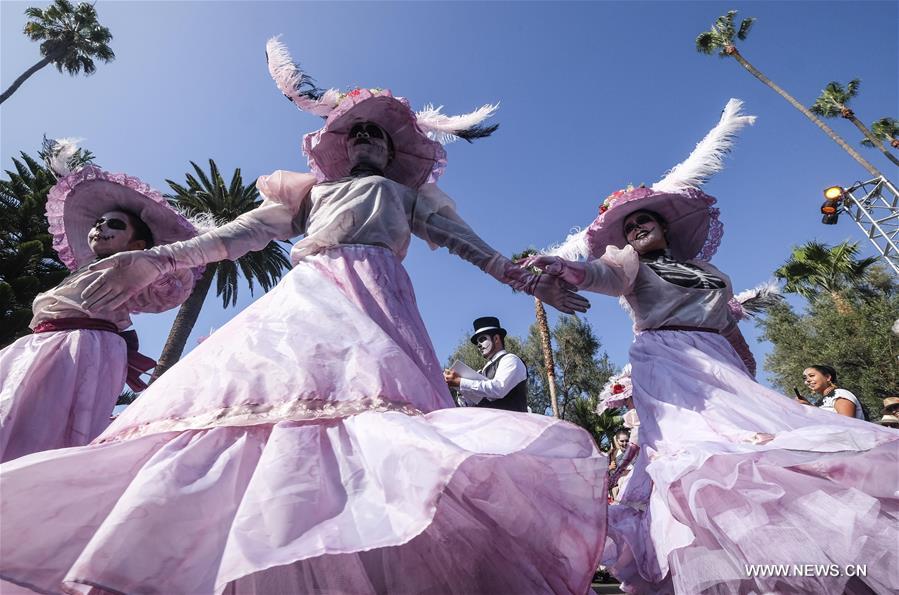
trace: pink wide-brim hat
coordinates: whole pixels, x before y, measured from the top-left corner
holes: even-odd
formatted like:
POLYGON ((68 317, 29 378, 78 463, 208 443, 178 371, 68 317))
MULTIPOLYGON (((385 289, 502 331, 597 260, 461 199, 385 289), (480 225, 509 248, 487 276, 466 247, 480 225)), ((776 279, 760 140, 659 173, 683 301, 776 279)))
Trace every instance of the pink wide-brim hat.
MULTIPOLYGON (((121 173, 109 173, 91 164, 60 179, 49 191, 46 208, 46 213, 54 247, 62 262, 71 270, 75 271, 97 260, 88 242, 88 233, 102 213, 118 210, 125 210, 139 217, 150 229, 155 246, 193 238, 197 233, 195 227, 182 214, 175 210, 161 194, 137 178, 121 173)), ((132 312, 160 312, 181 304, 190 294, 196 280, 202 272, 202 268, 175 272, 160 279, 149 290, 127 305, 132 312)))
POLYGON ((428 137, 417 124, 416 117, 405 98, 394 97, 389 90, 356 89, 347 94, 329 114, 323 127, 318 131, 305 135, 303 145, 310 169, 320 181, 332 181, 349 176, 351 167, 347 153, 347 136, 351 128, 358 122, 373 122, 385 130, 391 137, 394 148, 394 156, 383 172, 386 177, 411 188, 417 188, 427 182, 435 182, 444 171, 447 163, 446 152, 440 143, 428 137))
POLYGON ((715 198, 695 189, 686 189, 675 193, 657 191, 650 188, 642 187, 625 191, 613 200, 612 204, 591 223, 586 232, 587 244, 592 258, 601 257, 610 244, 622 249, 627 243, 623 228, 625 219, 635 211, 645 210, 657 213, 666 221, 668 247, 673 258, 680 261, 695 260, 708 261, 719 247, 723 233, 723 226, 719 219, 719 210, 713 206, 717 202, 715 198))

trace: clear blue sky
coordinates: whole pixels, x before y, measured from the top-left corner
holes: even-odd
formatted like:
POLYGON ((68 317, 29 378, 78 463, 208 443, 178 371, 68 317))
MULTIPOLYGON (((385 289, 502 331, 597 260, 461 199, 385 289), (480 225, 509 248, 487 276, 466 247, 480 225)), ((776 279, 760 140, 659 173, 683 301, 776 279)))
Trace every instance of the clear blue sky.
MULTIPOLYGON (((848 238, 860 240, 865 255, 873 251, 850 220, 825 228, 817 211, 824 186, 864 179, 868 174, 806 119, 732 60, 697 54, 694 37, 730 8, 759 19, 740 49, 749 61, 807 105, 829 81, 863 80, 854 108, 864 122, 898 114, 897 2, 571 2, 496 3, 98 2, 100 21, 111 29, 117 59, 90 77, 69 77, 48 66, 30 79, 2 107, 2 169, 22 150, 35 154, 42 136, 82 136, 102 167, 135 175, 164 191, 166 177, 181 182, 191 160, 201 163, 212 157, 226 173, 239 166, 248 180, 277 169, 306 170, 299 146, 301 135, 320 126, 319 118, 299 112, 281 96, 267 74, 264 57, 265 39, 280 32, 297 60, 325 87, 383 86, 409 98, 416 109, 431 101, 455 114, 501 100, 498 134, 482 142, 449 145, 449 168, 440 185, 457 200, 461 215, 492 245, 508 255, 529 245, 543 247, 564 237, 571 226, 589 224, 604 196, 629 183, 651 183, 684 157, 715 122, 728 97, 740 97, 759 122, 744 133, 725 170, 705 188, 719 200, 726 237, 713 262, 731 276, 738 291, 768 279, 795 245, 814 239, 834 244, 848 238)), ((441 361, 446 358, 477 316, 497 314, 512 334, 524 335, 533 318, 533 299, 511 292, 472 266, 443 251, 432 252, 416 240, 406 260, 422 313, 441 361)), ((26 6, 45 3, 1 2, 0 82, 4 88, 39 58, 38 47, 21 34, 26 6)), ((592 294, 593 307, 587 317, 616 365, 626 363, 631 324, 614 299, 592 294)), ((219 298, 211 294, 187 347, 253 301, 244 286, 237 309, 223 309, 219 298)), ((158 356, 175 312, 135 318, 146 354, 158 356)), ((750 323, 743 326, 759 360, 768 350, 750 323)), ((831 125, 856 147, 860 135, 842 119, 831 125)), ((861 148, 867 158, 889 173, 891 165, 875 151, 861 148)))

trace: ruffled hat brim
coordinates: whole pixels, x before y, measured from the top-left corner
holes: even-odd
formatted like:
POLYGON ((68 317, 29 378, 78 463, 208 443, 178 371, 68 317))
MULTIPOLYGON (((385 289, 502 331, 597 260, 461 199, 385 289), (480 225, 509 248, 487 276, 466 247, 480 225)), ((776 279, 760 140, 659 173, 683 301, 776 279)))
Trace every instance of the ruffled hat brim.
POLYGON ((446 153, 441 144, 429 138, 418 126, 414 113, 404 99, 393 97, 388 90, 374 92, 364 89, 360 89, 349 93, 329 115, 323 128, 304 137, 303 150, 307 156, 310 169, 322 181, 330 181, 349 176, 351 168, 347 154, 347 135, 354 124, 365 121, 377 123, 390 135, 394 146, 394 157, 385 169, 384 176, 412 188, 417 188, 429 181, 435 181, 444 171, 446 164, 446 153))
MULTIPOLYGON (((88 233, 102 213, 117 210, 126 210, 136 215, 150 228, 156 246, 188 239, 197 235, 196 229, 183 215, 170 206, 162 195, 137 178, 119 173, 110 173, 93 166, 87 166, 60 179, 48 194, 46 210, 53 246, 63 263, 71 270, 76 270, 96 260, 88 241, 88 233)), ((131 312, 156 312, 166 310, 183 302, 192 290, 194 282, 202 272, 201 268, 182 273, 165 276, 127 306, 131 312)))
POLYGON ((648 188, 636 188, 621 195, 608 210, 600 214, 587 229, 587 242, 592 258, 599 258, 610 244, 622 249, 627 243, 623 228, 623 222, 631 214, 641 209, 656 212, 666 220, 668 247, 673 258, 680 260, 709 260, 720 244, 723 228, 718 218, 718 209, 713 207, 717 199, 698 190, 690 189, 677 193, 658 192, 648 188))

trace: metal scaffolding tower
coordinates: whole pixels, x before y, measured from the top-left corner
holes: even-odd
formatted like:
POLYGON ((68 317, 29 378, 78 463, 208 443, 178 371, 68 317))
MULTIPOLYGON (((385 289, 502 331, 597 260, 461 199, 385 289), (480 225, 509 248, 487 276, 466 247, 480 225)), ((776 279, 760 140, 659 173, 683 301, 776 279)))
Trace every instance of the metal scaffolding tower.
POLYGON ((883 176, 864 182, 858 182, 844 191, 841 210, 851 217, 882 256, 883 260, 890 266, 895 274, 899 275, 899 213, 899 190, 883 176))

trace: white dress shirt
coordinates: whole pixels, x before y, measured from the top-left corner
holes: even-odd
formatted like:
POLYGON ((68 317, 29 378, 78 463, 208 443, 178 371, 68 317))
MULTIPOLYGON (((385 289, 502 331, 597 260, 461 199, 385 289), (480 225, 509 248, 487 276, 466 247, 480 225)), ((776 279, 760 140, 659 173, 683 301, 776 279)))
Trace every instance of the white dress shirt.
MULTIPOLYGON (((516 386, 527 378, 526 366, 521 359, 513 354, 512 357, 505 357, 499 362, 493 379, 481 380, 460 379, 459 392, 465 406, 470 406, 479 403, 482 399, 495 400, 503 398, 516 386)), ((500 349, 487 363, 481 370, 481 373, 494 362, 509 352, 500 349)))

